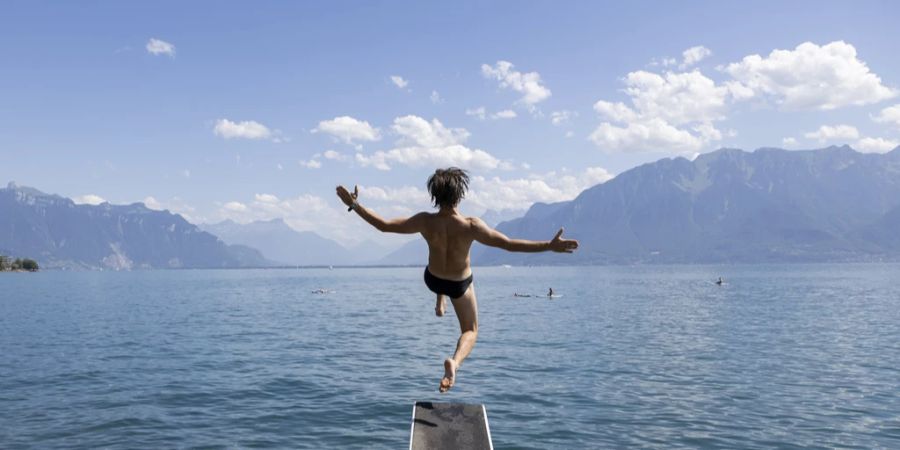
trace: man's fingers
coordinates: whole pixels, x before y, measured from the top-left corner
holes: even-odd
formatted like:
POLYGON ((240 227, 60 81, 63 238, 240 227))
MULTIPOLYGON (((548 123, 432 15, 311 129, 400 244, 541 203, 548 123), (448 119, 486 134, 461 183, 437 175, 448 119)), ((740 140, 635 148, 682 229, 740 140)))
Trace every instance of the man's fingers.
POLYGON ((358 185, 356 185, 354 186, 353 199, 358 198, 358 185))
POLYGON ((561 236, 564 230, 563 228, 560 228, 553 239, 555 240, 560 239, 561 236))

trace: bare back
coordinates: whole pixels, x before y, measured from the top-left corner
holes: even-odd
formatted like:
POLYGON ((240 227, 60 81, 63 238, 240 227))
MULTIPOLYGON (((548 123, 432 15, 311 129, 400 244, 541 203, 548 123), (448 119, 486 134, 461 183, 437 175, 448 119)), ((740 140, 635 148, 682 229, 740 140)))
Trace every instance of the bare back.
POLYGON ((456 212, 441 211, 437 213, 426 213, 423 219, 423 227, 420 232, 428 244, 429 250, 428 268, 431 273, 438 277, 450 280, 462 280, 471 275, 470 260, 470 248, 475 237, 471 219, 456 212))

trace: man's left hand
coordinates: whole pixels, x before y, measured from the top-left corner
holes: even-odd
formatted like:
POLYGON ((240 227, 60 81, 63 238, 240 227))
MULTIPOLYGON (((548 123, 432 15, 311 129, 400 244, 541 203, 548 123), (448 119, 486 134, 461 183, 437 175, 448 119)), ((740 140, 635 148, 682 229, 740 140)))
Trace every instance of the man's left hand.
POLYGON ((348 206, 352 205, 358 197, 358 186, 355 185, 353 193, 351 193, 343 186, 337 186, 336 190, 337 194, 344 204, 348 206))

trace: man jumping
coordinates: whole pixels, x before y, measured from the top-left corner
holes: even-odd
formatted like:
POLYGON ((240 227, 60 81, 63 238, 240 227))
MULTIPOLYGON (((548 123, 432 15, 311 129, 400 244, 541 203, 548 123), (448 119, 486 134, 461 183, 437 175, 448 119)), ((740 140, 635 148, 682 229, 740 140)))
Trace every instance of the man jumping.
POLYGON ((446 296, 450 298, 459 321, 461 332, 454 355, 444 361, 445 374, 440 383, 439 392, 446 392, 454 385, 457 369, 472 350, 477 338, 477 305, 470 262, 470 248, 473 241, 477 241, 485 245, 515 252, 536 252, 549 251, 571 253, 578 247, 578 241, 561 239, 562 227, 550 241, 535 241, 512 239, 492 228, 476 217, 465 217, 456 209, 467 192, 469 179, 467 173, 459 168, 452 167, 447 169, 439 169, 428 179, 427 184, 434 206, 439 208, 436 213, 421 212, 410 217, 386 220, 358 203, 358 187, 351 193, 341 185, 336 188, 338 197, 352 210, 380 231, 406 234, 421 233, 429 247, 428 263, 424 272, 424 280, 427 287, 436 294, 436 314, 441 317, 444 313, 446 296))

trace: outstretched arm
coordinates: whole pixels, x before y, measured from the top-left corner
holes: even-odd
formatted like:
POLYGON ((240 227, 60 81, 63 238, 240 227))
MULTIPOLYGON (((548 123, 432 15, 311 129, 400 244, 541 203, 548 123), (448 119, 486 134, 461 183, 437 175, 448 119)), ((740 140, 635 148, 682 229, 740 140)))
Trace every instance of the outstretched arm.
POLYGON ((354 192, 350 193, 347 189, 339 185, 336 189, 337 194, 340 198, 350 209, 355 210, 360 217, 380 231, 406 234, 410 234, 420 232, 423 227, 424 214, 420 213, 408 218, 399 218, 387 220, 382 218, 373 211, 361 205, 357 202, 358 194, 358 187, 354 186, 354 192))
POLYGON ((486 224, 480 219, 476 218, 472 218, 472 224, 475 235, 475 240, 485 245, 499 248, 513 252, 536 252, 549 251, 571 253, 578 247, 578 242, 574 240, 562 239, 563 228, 559 230, 552 240, 546 241, 536 241, 517 239, 511 239, 502 233, 492 228, 486 224))

